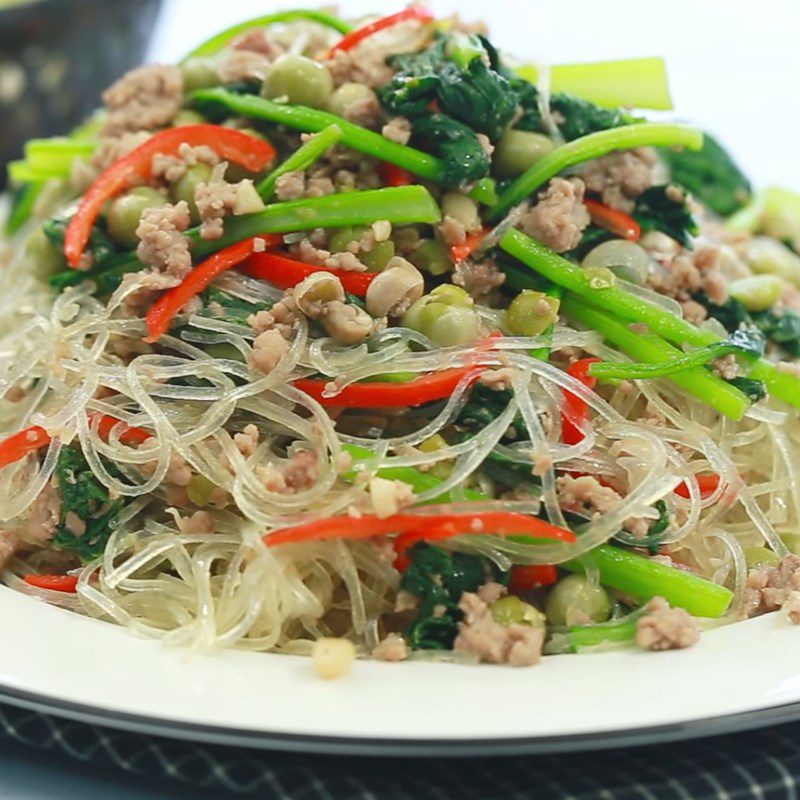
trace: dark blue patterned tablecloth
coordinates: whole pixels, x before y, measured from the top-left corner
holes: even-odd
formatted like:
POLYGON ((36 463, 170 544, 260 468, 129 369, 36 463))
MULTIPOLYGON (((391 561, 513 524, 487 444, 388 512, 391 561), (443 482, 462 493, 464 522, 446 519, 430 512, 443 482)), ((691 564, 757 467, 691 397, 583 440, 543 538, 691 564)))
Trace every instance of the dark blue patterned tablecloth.
POLYGON ((220 798, 236 795, 251 795, 268 800, 551 800, 794 800, 800 796, 800 723, 791 723, 760 730, 677 743, 594 752, 553 755, 458 759, 421 759, 353 758, 281 753, 202 744, 119 731, 0 704, 0 742, 24 744, 54 756, 66 756, 105 770, 116 769, 124 781, 125 773, 160 782, 169 779, 176 785, 201 790, 196 796, 220 798))

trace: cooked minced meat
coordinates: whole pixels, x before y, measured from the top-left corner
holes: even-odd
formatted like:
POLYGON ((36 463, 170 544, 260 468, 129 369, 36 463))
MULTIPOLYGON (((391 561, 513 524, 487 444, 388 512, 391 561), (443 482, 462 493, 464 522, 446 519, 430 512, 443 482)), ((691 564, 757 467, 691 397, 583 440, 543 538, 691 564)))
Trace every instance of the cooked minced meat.
POLYGON ((587 192, 599 195, 605 205, 627 212, 633 211, 636 198, 646 190, 654 185, 656 165, 658 161, 655 149, 644 147, 626 151, 619 151, 591 161, 581 173, 587 192))
POLYGON ((635 639, 636 645, 643 649, 658 651, 687 648, 699 640, 700 634, 696 621, 685 609, 671 607, 663 597, 655 597, 648 604, 646 614, 637 620, 635 639))
POLYGON ((142 213, 136 234, 140 240, 137 250, 137 256, 142 263, 154 270, 181 279, 191 270, 192 265, 189 241, 182 233, 188 229, 191 221, 189 206, 184 200, 174 205, 169 204, 147 209, 142 213))
POLYGON ((465 592, 458 605, 465 618, 459 625, 459 632, 454 643, 454 651, 475 654, 482 662, 520 666, 530 666, 536 664, 541 658, 541 653, 544 640, 544 631, 540 628, 522 624, 512 624, 506 627, 494 619, 489 603, 498 596, 465 592))
POLYGON ((777 567, 759 567, 750 570, 747 578, 742 611, 743 617, 749 617, 781 608, 793 592, 800 590, 800 556, 791 554, 784 557, 777 567))
POLYGON ((235 214, 252 213, 262 209, 264 205, 257 193, 251 179, 244 179, 235 184, 224 180, 228 162, 222 162, 213 168, 210 179, 206 182, 201 183, 196 187, 194 198, 201 222, 200 235, 202 239, 213 240, 221 238, 224 229, 223 220, 226 215, 235 214))
POLYGON ((154 180, 162 180, 170 184, 179 181, 186 173, 187 169, 201 163, 213 167, 220 163, 220 159, 217 153, 210 147, 203 145, 194 147, 185 143, 180 146, 178 156, 165 155, 158 153, 152 158, 152 175, 154 180))
POLYGON ((584 231, 590 222, 590 217, 583 202, 585 189, 583 181, 579 178, 555 178, 550 181, 546 190, 540 193, 538 203, 520 218, 519 226, 522 231, 556 252, 561 253, 575 248, 580 242, 584 231))
POLYGON ((184 101, 183 78, 180 70, 177 66, 154 65, 137 68, 128 73, 111 86, 102 96, 108 112, 101 131, 101 135, 113 135, 128 131, 155 130, 170 124, 181 109, 184 101))

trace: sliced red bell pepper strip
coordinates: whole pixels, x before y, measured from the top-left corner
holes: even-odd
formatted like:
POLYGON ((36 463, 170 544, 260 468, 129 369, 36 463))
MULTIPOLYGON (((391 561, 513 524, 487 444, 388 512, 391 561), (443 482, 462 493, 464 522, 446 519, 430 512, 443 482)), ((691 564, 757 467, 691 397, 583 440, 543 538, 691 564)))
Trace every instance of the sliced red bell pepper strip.
POLYGON ((594 223, 600 227, 604 228, 620 237, 636 243, 641 235, 641 227, 637 221, 627 214, 619 210, 610 207, 596 200, 586 199, 584 203, 594 223))
POLYGON ((558 576, 557 568, 553 565, 516 565, 512 567, 509 586, 509 592, 516 594, 521 594, 543 586, 551 585, 557 582, 558 576))
MULTIPOLYGON (((718 489, 720 481, 720 476, 716 474, 707 474, 705 475, 697 475, 695 476, 699 486, 701 496, 706 497, 710 496, 718 489)), ((690 498, 689 488, 686 482, 681 482, 673 492, 681 497, 688 499, 690 498)))
POLYGON ((0 468, 19 461, 28 454, 48 445, 52 439, 45 429, 39 426, 32 426, 8 437, 0 443, 0 468))
POLYGON ((23 575, 23 581, 30 585, 38 588, 67 593, 76 593, 77 589, 78 577, 73 575, 31 574, 23 575))
POLYGON ((415 176, 409 171, 403 168, 387 162, 379 162, 377 170, 379 175, 384 184, 391 187, 396 187, 410 185, 416 182, 415 176))
POLYGON ((204 145, 211 147, 222 159, 233 162, 252 172, 260 172, 275 158, 276 150, 267 142, 235 129, 214 125, 203 124, 177 127, 159 132, 130 153, 112 164, 94 182, 83 196, 77 211, 70 221, 65 233, 64 252, 68 262, 74 269, 79 266, 94 224, 105 203, 126 189, 140 182, 149 180, 152 175, 152 159, 155 154, 178 155, 181 145, 199 146, 204 145))
POLYGON ((491 229, 487 227, 473 233, 467 234, 465 241, 461 244, 453 245, 450 250, 451 256, 451 260, 455 263, 460 263, 464 261, 476 251, 482 244, 491 229))
MULTIPOLYGON (((564 391, 562 419, 562 442, 571 445, 577 444, 584 439, 584 435, 573 421, 588 421, 588 407, 585 401, 568 391, 564 391)), ((596 387, 597 379, 591 376, 588 371, 591 364, 598 362, 599 358, 586 358, 574 362, 567 370, 568 374, 577 379, 588 388, 592 390, 596 387)))
POLYGON ((415 20, 425 23, 433 21, 435 18, 432 12, 423 6, 413 5, 404 10, 369 23, 345 35, 341 40, 331 47, 327 55, 328 59, 337 51, 346 51, 351 50, 367 38, 378 32, 392 27, 406 21, 415 20))
POLYGON ((322 519, 299 525, 274 531, 264 536, 264 541, 268 546, 326 540, 358 540, 399 533, 431 531, 431 535, 447 532, 448 536, 468 534, 521 535, 567 542, 575 542, 575 535, 569 530, 555 526, 538 518, 512 512, 493 511, 455 514, 442 514, 428 517, 406 513, 402 513, 383 518, 373 515, 358 517, 342 516, 322 519))
POLYGON ((164 292, 149 310, 146 316, 148 335, 143 341, 150 343, 156 342, 161 336, 168 331, 172 320, 191 299, 205 290, 218 275, 240 264, 254 253, 254 239, 259 237, 254 237, 237 243, 214 254, 205 261, 192 269, 180 284, 164 292))
MULTIPOLYGON (((31 426, 7 438, 0 443, 0 468, 20 460, 29 453, 42 448, 50 444, 52 438, 45 429, 39 426, 31 426)), ((120 435, 120 440, 125 444, 141 444, 153 435, 142 428, 126 426, 120 435)), ((116 425, 125 423, 109 415, 99 415, 98 432, 103 440, 107 442, 111 429, 116 425)))
POLYGON ((378 273, 358 272, 339 269, 333 269, 312 265, 277 254, 266 253, 253 253, 241 267, 242 272, 255 278, 269 282, 282 289, 294 287, 307 277, 318 272, 327 272, 339 278, 345 291, 358 296, 364 296, 370 284, 378 273))
POLYGON ((153 434, 142 428, 127 425, 115 417, 108 415, 95 415, 90 418, 92 423, 97 419, 97 430, 100 438, 107 442, 114 427, 118 425, 122 426, 121 432, 118 439, 125 445, 141 444, 151 438, 153 434))
POLYGON ((439 372, 427 374, 408 382, 402 383, 380 381, 350 384, 333 396, 325 396, 324 392, 330 381, 326 379, 305 378, 294 381, 294 386, 312 397, 324 406, 370 408, 411 407, 420 405, 449 397, 464 377, 468 376, 470 384, 480 377, 482 368, 462 367, 443 370, 439 372))

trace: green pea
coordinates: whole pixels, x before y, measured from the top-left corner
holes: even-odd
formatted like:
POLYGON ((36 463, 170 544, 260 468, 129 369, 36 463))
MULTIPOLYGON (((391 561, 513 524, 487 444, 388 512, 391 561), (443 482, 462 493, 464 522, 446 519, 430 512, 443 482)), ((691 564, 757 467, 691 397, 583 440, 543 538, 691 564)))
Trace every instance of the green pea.
POLYGON ((112 201, 107 213, 107 226, 110 236, 121 245, 131 248, 137 246, 139 240, 136 233, 142 213, 145 209, 164 205, 166 201, 165 197, 155 190, 149 187, 137 187, 124 194, 112 201))
POLYGON ((784 282, 778 275, 765 274, 739 279, 732 282, 729 287, 729 292, 731 296, 742 303, 746 310, 755 312, 767 310, 776 304, 783 294, 784 282))
POLYGON ((544 134, 510 129, 506 131, 497 144, 493 159, 494 170, 500 177, 514 177, 521 174, 555 149, 555 143, 544 134))
POLYGON ((61 250, 52 243, 46 235, 40 226, 29 237, 25 246, 26 262, 30 272, 37 277, 44 278, 66 267, 66 262, 61 250))
POLYGON ((176 116, 173 121, 173 127, 180 127, 190 125, 205 124, 209 121, 204 116, 197 112, 189 109, 182 109, 176 116))
POLYGON ((530 290, 524 290, 511 302, 506 315, 506 323, 510 332, 522 336, 536 336, 545 332, 557 321, 560 301, 541 292, 530 290))
POLYGON ((191 502, 198 506, 204 506, 208 504, 216 487, 208 478, 201 474, 194 474, 187 486, 187 494, 191 502))
POLYGON ((583 269, 584 274, 590 287, 593 289, 600 290, 610 288, 616 284, 617 278, 614 272, 610 269, 606 267, 597 267, 591 266, 583 269))
POLYGON ((462 288, 451 284, 443 284, 432 290, 430 294, 431 298, 438 302, 454 306, 465 308, 472 308, 474 305, 474 300, 470 297, 469 293, 462 288))
POLYGON ((490 607, 494 619, 503 626, 508 627, 513 624, 520 624, 543 629, 545 625, 545 615, 533 606, 523 601, 518 597, 513 595, 508 595, 492 603, 490 607))
POLYGON ((430 340, 441 347, 446 347, 471 344, 480 339, 480 324, 478 316, 472 309, 449 306, 437 303, 427 305, 425 311, 432 312, 442 309, 442 313, 436 313, 435 317, 426 322, 423 332, 428 336, 430 340))
POLYGON ((376 242, 370 250, 360 252, 358 256, 361 262, 366 265, 369 272, 381 272, 395 255, 395 247, 393 242, 389 240, 390 241, 376 242))
POLYGON ((477 203, 467 195, 459 192, 451 191, 444 194, 442 198, 441 207, 443 215, 451 217, 462 224, 467 231, 477 231, 481 226, 481 220, 477 203))
POLYGON ((453 271, 453 264, 448 250, 444 244, 436 239, 429 239, 422 242, 409 257, 410 261, 419 269, 435 276, 453 271))
POLYGON ((365 233, 366 229, 362 227, 355 227, 347 226, 337 230, 331 237, 327 248, 334 253, 344 252, 350 249, 349 245, 360 242, 365 233))
POLYGON ((324 108, 328 107, 334 88, 333 77, 324 65, 307 57, 291 54, 285 54, 277 59, 267 70, 263 84, 262 93, 266 98, 285 98, 289 104, 306 106, 314 108, 324 108))
POLYGON ((744 257, 753 272, 760 274, 768 274, 777 275, 800 287, 800 257, 784 244, 771 238, 758 236, 749 241, 744 247, 744 257))
POLYGON ((800 534, 792 533, 784 533, 780 534, 780 538, 791 554, 800 554, 800 534))
POLYGON ((344 83, 334 91, 330 98, 328 107, 331 112, 341 117, 347 118, 348 111, 356 104, 368 103, 374 99, 377 104, 377 96, 375 92, 364 84, 356 83, 344 83))
POLYGON ((188 168, 183 176, 173 184, 170 191, 173 202, 186 201, 189 207, 193 225, 199 223, 199 214, 195 200, 195 193, 198 186, 209 181, 213 169, 205 163, 198 163, 188 168))
POLYGON ((214 87, 220 84, 221 80, 215 67, 212 61, 202 58, 195 58, 185 61, 180 65, 185 91, 191 91, 204 88, 214 87))
POLYGON ((779 556, 771 550, 762 546, 752 546, 744 549, 745 561, 748 569, 763 567, 770 567, 777 566, 780 562, 779 556))
POLYGON ((602 622, 609 619, 612 609, 611 601, 606 591, 599 585, 590 581, 586 576, 577 574, 563 577, 551 591, 547 599, 545 611, 547 619, 551 624, 560 626, 602 622))

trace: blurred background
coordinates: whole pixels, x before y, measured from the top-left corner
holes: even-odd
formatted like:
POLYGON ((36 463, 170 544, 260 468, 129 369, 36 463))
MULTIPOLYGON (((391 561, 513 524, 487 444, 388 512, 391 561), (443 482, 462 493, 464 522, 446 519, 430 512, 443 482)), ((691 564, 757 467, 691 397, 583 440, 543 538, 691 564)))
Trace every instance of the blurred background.
MULTIPOLYGON (((795 156, 795 133, 800 127, 800 103, 796 102, 790 83, 800 60, 796 44, 797 0, 761 0, 756 9, 744 0, 715 1, 673 0, 668 4, 625 0, 541 2, 525 0, 431 0, 435 11, 441 15, 459 12, 465 19, 487 18, 498 45, 521 57, 553 63, 661 55, 668 60, 676 116, 699 123, 722 138, 757 185, 779 183, 800 189, 800 159, 795 156)), ((175 61, 202 39, 234 22, 281 8, 319 5, 310 0, 227 0, 223 3, 189 0, 0 0, 0 30, 0 161, 17 156, 23 139, 66 131, 97 104, 101 90, 138 61, 175 61)), ((391 12, 403 6, 403 0, 348 0, 339 4, 346 16, 391 12)))
MULTIPOLYGON (((563 0, 556 2, 528 0, 430 0, 437 15, 459 12, 465 19, 487 19, 498 46, 519 56, 554 63, 659 55, 667 58, 676 115, 702 125, 727 143, 756 186, 778 183, 800 190, 800 159, 795 138, 800 127, 800 107, 792 83, 800 65, 797 31, 800 9, 797 0, 761 0, 756 4, 739 0, 672 0, 668 3, 637 0, 563 0)), ((316 5, 312 2, 263 0, 227 0, 222 4, 190 0, 166 0, 150 49, 150 59, 171 61, 183 55, 191 46, 229 23, 280 8, 316 5)), ((404 6, 404 0, 348 0, 338 5, 345 14, 388 13, 404 6)))

